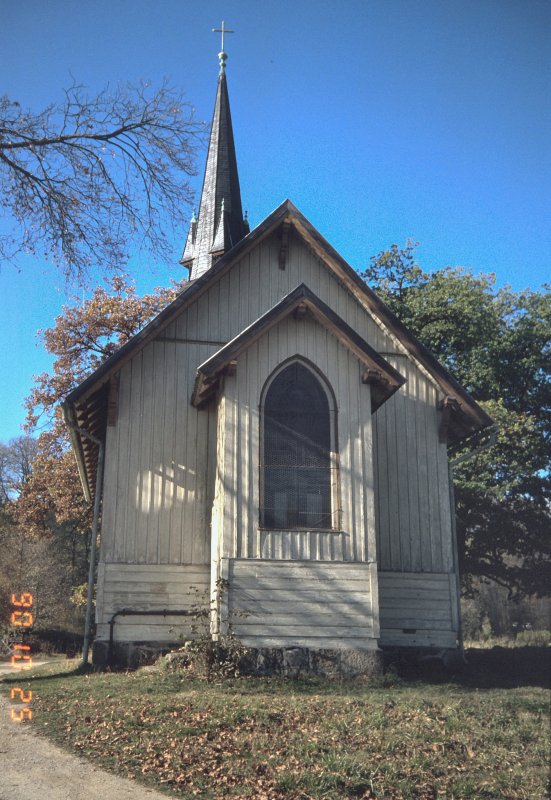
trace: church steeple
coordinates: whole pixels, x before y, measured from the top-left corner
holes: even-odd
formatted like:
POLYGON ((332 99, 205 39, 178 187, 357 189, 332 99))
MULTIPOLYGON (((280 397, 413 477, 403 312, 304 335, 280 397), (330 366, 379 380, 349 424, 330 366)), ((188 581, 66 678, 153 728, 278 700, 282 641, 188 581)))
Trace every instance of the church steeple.
POLYGON ((218 258, 230 249, 246 235, 248 227, 243 215, 225 68, 227 57, 223 45, 223 34, 229 32, 222 22, 222 50, 219 54, 220 69, 205 172, 198 215, 194 211, 181 263, 190 268, 190 279, 197 278, 209 269, 218 258))

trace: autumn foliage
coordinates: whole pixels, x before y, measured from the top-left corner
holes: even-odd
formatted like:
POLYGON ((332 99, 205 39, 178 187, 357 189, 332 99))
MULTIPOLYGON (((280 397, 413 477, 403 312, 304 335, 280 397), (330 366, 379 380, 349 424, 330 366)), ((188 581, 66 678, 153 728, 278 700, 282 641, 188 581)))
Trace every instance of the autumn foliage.
POLYGON ((39 332, 46 349, 55 358, 51 372, 37 376, 35 386, 26 402, 28 428, 33 431, 40 425, 46 428, 37 439, 37 451, 31 474, 26 482, 14 507, 15 520, 29 533, 39 536, 46 534, 56 525, 69 524, 84 532, 89 528, 91 511, 82 494, 74 455, 69 447, 68 431, 61 414, 60 403, 69 392, 139 330, 176 296, 179 287, 158 288, 151 294, 140 297, 131 281, 125 275, 113 278, 107 288, 99 286, 88 301, 65 307, 52 328, 39 332))

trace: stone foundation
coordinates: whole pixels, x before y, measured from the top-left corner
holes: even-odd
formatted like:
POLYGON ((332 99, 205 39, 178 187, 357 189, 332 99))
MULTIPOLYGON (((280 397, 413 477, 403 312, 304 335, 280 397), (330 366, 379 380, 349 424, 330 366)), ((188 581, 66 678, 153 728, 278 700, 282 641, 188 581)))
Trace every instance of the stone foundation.
POLYGON ((92 665, 98 669, 105 669, 109 667, 126 667, 131 669, 153 663, 159 656, 167 653, 180 646, 175 642, 113 642, 111 655, 109 652, 109 641, 94 641, 92 648, 92 665))
POLYGON ((189 642, 190 648, 178 648, 177 644, 168 642, 164 643, 138 642, 133 643, 115 642, 109 660, 109 641, 94 641, 92 649, 92 662, 94 667, 105 670, 108 666, 134 668, 152 663, 160 656, 170 652, 169 661, 176 668, 185 666, 197 660, 209 660, 216 671, 216 660, 227 662, 231 660, 240 675, 297 677, 309 675, 331 678, 380 675, 383 669, 383 656, 381 650, 315 649, 296 647, 264 648, 245 648, 230 640, 229 644, 214 642, 201 643, 189 642), (207 657, 206 649, 212 650, 207 657), (204 649, 206 653, 198 653, 204 649))
POLYGON ((379 649, 366 650, 314 649, 295 647, 287 648, 261 648, 248 650, 243 657, 243 663, 239 665, 244 674, 261 675, 278 675, 295 678, 305 675, 314 675, 329 678, 352 677, 361 675, 370 676, 382 674, 383 665, 382 653, 379 649))

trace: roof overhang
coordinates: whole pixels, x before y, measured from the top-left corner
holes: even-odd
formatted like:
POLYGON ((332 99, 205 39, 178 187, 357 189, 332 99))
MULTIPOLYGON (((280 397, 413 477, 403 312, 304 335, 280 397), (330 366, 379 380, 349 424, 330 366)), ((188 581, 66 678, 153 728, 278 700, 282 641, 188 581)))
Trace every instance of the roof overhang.
POLYGON ((309 316, 336 337, 343 346, 350 350, 365 368, 361 378, 363 382, 371 385, 371 404, 373 412, 388 399, 405 383, 406 379, 380 355, 355 331, 337 314, 305 285, 301 284, 278 303, 210 357, 198 367, 191 403, 200 409, 216 396, 221 379, 244 351, 286 317, 292 315, 299 320, 309 316))
POLYGON ((94 497, 99 449, 98 442, 105 442, 109 390, 109 386, 106 382, 82 404, 71 404, 66 400, 62 406, 65 421, 69 428, 71 444, 75 453, 79 475, 86 500, 91 502, 94 497))

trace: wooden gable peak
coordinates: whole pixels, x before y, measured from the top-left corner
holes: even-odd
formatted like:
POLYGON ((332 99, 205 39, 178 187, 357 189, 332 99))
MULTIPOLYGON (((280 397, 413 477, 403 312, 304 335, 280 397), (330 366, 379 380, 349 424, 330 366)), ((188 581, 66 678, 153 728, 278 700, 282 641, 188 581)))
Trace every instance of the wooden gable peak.
POLYGON ((242 353, 284 318, 291 315, 300 320, 309 315, 339 340, 343 346, 350 350, 364 366, 362 382, 371 385, 371 404, 373 412, 388 399, 405 383, 406 379, 380 355, 352 328, 335 312, 304 284, 301 284, 198 367, 194 389, 191 400, 192 404, 199 408, 204 407, 216 396, 221 379, 229 370, 234 371, 238 357, 242 353))

